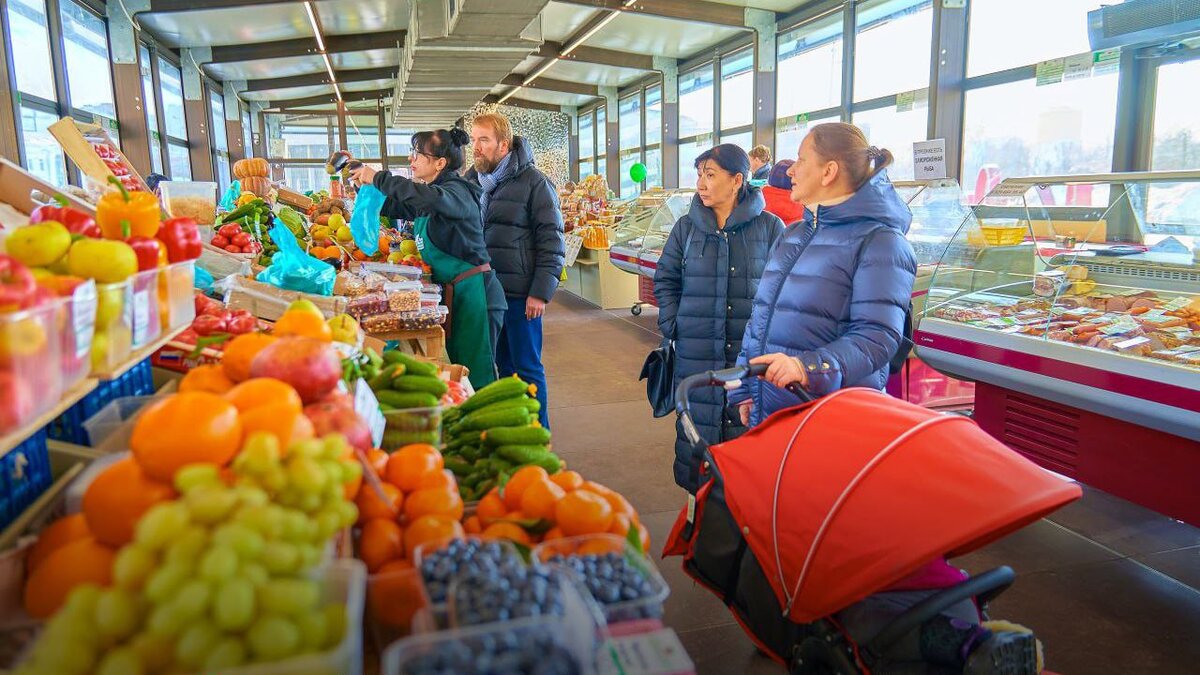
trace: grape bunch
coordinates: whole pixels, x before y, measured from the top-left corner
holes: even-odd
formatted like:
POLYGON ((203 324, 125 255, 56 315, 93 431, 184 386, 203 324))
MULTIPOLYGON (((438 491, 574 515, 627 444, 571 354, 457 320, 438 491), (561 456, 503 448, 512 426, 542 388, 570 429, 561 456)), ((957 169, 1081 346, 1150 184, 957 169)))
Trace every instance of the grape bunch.
POLYGON ((504 631, 496 634, 486 634, 463 639, 441 641, 405 662, 399 671, 404 675, 459 675, 463 673, 518 675, 575 675, 583 672, 579 661, 550 634, 527 632, 523 635, 513 631, 504 631))
POLYGON ((192 464, 178 471, 173 479, 180 498, 152 507, 137 523, 134 540, 120 550, 113 564, 111 587, 81 586, 73 590, 63 608, 47 624, 18 675, 91 673, 117 675, 213 671, 249 663, 277 661, 300 654, 330 649, 341 641, 347 622, 344 605, 322 603, 322 588, 314 573, 334 532, 354 524, 358 509, 345 498, 343 484, 357 480, 362 467, 341 435, 294 443, 283 453, 274 435, 258 433, 250 435, 232 465, 232 479, 214 464, 192 464))
POLYGON ((511 570, 522 568, 525 564, 514 551, 497 541, 485 542, 469 539, 450 541, 445 547, 422 556, 420 570, 430 601, 436 604, 446 602, 451 582, 459 578, 500 576, 511 570))
POLYGON ((656 592, 655 586, 643 572, 620 553, 611 552, 604 554, 591 554, 575 556, 556 555, 548 559, 548 563, 559 565, 571 570, 582 580, 593 597, 604 606, 610 622, 649 618, 662 618, 662 604, 651 604, 639 607, 615 608, 610 606, 653 596, 656 592))

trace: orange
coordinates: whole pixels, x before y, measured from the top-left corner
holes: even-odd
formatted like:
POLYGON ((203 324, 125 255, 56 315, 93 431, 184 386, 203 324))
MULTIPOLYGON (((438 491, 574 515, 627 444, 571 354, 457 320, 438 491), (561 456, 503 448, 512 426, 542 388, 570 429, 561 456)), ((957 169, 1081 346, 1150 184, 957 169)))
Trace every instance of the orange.
POLYGON ((583 485, 584 480, 578 472, 564 470, 550 476, 550 480, 567 492, 577 489, 583 485))
POLYGON ((189 464, 205 462, 223 466, 233 459, 241 444, 242 432, 237 409, 234 405, 216 394, 195 391, 174 394, 147 406, 137 418, 129 443, 134 457, 149 477, 170 484, 176 470, 189 464))
POLYGON ((384 479, 407 492, 416 490, 423 479, 444 469, 444 461, 442 455, 437 449, 430 445, 414 444, 402 447, 391 454, 388 461, 384 479))
POLYGON ((457 483, 453 473, 449 470, 444 469, 441 471, 425 475, 419 482, 415 489, 420 490, 435 488, 450 489, 457 489, 457 483))
POLYGON ((634 520, 638 519, 636 511, 630 502, 623 496, 617 492, 612 490, 608 490, 600 495, 605 498, 613 509, 614 514, 623 514, 634 520))
POLYGON ((297 412, 303 411, 303 403, 299 395, 292 386, 278 379, 262 377, 249 379, 236 385, 225 394, 225 399, 230 401, 242 414, 255 408, 270 405, 283 405, 293 409, 297 412))
POLYGON ((506 539, 527 546, 532 545, 532 540, 529 534, 521 527, 515 523, 505 522, 497 522, 484 529, 480 536, 484 539, 506 539))
POLYGON ((64 545, 45 558, 37 568, 32 571, 27 580, 24 592, 24 607, 33 618, 47 619, 63 605, 71 590, 80 585, 89 583, 104 586, 111 585, 111 571, 116 554, 115 550, 100 543, 92 537, 85 537, 64 545))
POLYGON ((406 555, 408 559, 413 560, 416 549, 422 545, 454 539, 460 539, 465 536, 465 532, 458 520, 445 515, 429 514, 420 517, 410 523, 405 532, 404 541, 406 555))
POLYGON ((455 487, 447 488, 440 488, 439 487, 418 490, 407 495, 404 506, 404 514, 410 522, 425 515, 432 514, 444 515, 452 517, 456 520, 461 520, 464 512, 464 506, 461 496, 455 487))
MULTIPOLYGON (((362 472, 358 472, 351 481, 343 483, 343 496, 346 501, 355 501, 359 493, 364 480, 362 472)), ((358 461, 356 458, 350 461, 358 461)))
POLYGON ((236 337, 226 343, 222 357, 222 364, 224 372, 229 379, 235 382, 241 382, 249 379, 251 362, 263 349, 273 343, 278 338, 262 333, 247 333, 236 337))
POLYGON ((605 498, 597 494, 580 489, 569 493, 558 502, 555 514, 555 519, 558 525, 567 536, 607 532, 611 525, 613 518, 612 507, 605 498))
POLYGON ((520 507, 522 512, 532 518, 552 520, 555 515, 555 511, 558 501, 567 494, 565 490, 547 479, 539 481, 533 481, 523 490, 520 507))
POLYGON ((380 478, 383 478, 390 455, 379 448, 372 448, 366 452, 368 462, 370 466, 380 478))
POLYGON ((628 516, 624 514, 614 514, 613 520, 608 532, 619 536, 625 538, 633 524, 633 520, 628 516))
POLYGON ((471 535, 477 535, 481 533, 483 528, 479 516, 474 515, 467 518, 463 523, 466 534, 471 535))
POLYGON ((31 572, 47 557, 62 546, 82 538, 91 536, 84 513, 75 513, 58 519, 43 530, 36 541, 29 550, 26 560, 27 570, 31 572))
POLYGON ((518 469, 509 479, 502 489, 502 494, 506 507, 510 510, 515 510, 521 508, 521 498, 526 487, 534 481, 548 479, 549 475, 546 470, 538 466, 530 465, 518 469))
POLYGON ((648 556, 650 553, 651 539, 647 528, 640 522, 634 525, 637 529, 640 539, 643 552, 645 552, 648 556))
POLYGON ((328 342, 332 340, 332 333, 330 328, 323 317, 308 311, 286 311, 276 322, 273 328, 273 336, 297 336, 313 338, 328 342))
POLYGON ((219 364, 205 364, 193 368, 183 377, 178 386, 178 391, 182 392, 193 391, 205 391, 217 394, 224 394, 234 387, 235 383, 226 376, 223 367, 219 364))
POLYGON ((240 419, 244 438, 255 432, 267 432, 277 437, 281 449, 285 449, 293 442, 310 439, 315 435, 314 425, 300 409, 293 409, 290 403, 284 402, 258 406, 241 414, 240 419))
POLYGON ((364 561, 369 571, 374 572, 378 570, 386 563, 404 557, 403 538, 403 529, 395 521, 384 519, 373 519, 363 525, 359 542, 358 557, 364 561))
POLYGON ((550 541, 564 538, 565 536, 560 528, 556 526, 547 531, 543 536, 543 541, 550 541))
POLYGON ((485 527, 497 519, 502 518, 507 514, 508 510, 504 502, 498 495, 496 489, 492 489, 479 502, 477 506, 476 512, 481 524, 485 527))
POLYGON ((404 634, 410 633, 413 616, 425 606, 420 576, 406 560, 396 560, 386 564, 370 579, 367 590, 368 616, 380 624, 400 630, 404 634))
POLYGON ((151 480, 133 458, 125 458, 114 463, 99 474, 86 490, 82 502, 82 511, 86 519, 89 531, 101 543, 115 547, 119 547, 132 541, 136 524, 143 514, 158 503, 174 499, 176 494, 171 485, 151 480))
MULTIPOLYGON (((413 562, 405 558, 396 558, 382 565, 377 572, 377 574, 387 574, 405 571, 414 569, 413 562)), ((402 548, 401 552, 402 556, 404 552, 402 548)))
POLYGON ((581 542, 572 555, 582 556, 589 555, 605 555, 609 553, 623 553, 625 548, 624 544, 619 541, 614 541, 607 538, 596 538, 581 542))
POLYGON ((386 483, 381 484, 383 491, 387 497, 386 502, 382 499, 371 484, 367 483, 360 490, 355 501, 359 511, 358 524, 363 524, 373 519, 396 520, 400 514, 404 499, 400 490, 394 486, 386 483))
POLYGON ((605 496, 614 492, 612 489, 592 481, 584 481, 579 487, 578 489, 583 489, 598 495, 605 496))

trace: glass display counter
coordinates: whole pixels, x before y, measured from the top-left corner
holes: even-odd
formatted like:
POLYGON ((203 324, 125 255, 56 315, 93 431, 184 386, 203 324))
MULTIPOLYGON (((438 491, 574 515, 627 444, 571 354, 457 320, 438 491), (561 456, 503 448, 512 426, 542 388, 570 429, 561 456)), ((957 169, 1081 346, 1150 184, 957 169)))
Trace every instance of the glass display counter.
POLYGON ((1200 524, 1200 502, 1193 477, 1200 474, 1200 181, 1200 171, 1009 179, 1001 183, 979 204, 968 211, 942 254, 929 283, 928 298, 914 338, 918 356, 945 374, 977 381, 975 419, 988 431, 1043 466, 1191 522, 1200 524), (1183 476, 1191 476, 1190 485, 1179 485, 1183 476))
POLYGON ((625 210, 617 225, 609 255, 614 265, 629 272, 653 278, 658 258, 673 226, 679 218, 688 212, 695 191, 691 189, 663 190, 658 189, 643 191, 637 198, 624 203, 625 210))

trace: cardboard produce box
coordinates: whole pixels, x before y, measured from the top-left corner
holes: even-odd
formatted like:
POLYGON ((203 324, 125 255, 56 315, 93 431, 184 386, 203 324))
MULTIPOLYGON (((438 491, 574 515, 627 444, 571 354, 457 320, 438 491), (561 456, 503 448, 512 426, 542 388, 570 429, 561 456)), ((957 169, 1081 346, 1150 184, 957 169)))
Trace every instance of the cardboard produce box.
POLYGON ((79 199, 63 193, 57 188, 32 175, 19 166, 0 157, 0 228, 11 230, 28 223, 29 214, 40 205, 31 195, 35 190, 50 195, 63 194, 69 206, 94 216, 95 212, 94 207, 79 199))
POLYGON ((64 117, 47 128, 62 147, 67 155, 79 168, 82 173, 103 186, 108 186, 109 176, 120 178, 127 189, 150 191, 143 178, 133 167, 126 156, 120 150, 118 144, 113 141, 103 127, 93 124, 82 123, 70 117, 64 117), (119 168, 115 172, 110 166, 119 168), (101 156, 101 152, 108 156, 101 156))

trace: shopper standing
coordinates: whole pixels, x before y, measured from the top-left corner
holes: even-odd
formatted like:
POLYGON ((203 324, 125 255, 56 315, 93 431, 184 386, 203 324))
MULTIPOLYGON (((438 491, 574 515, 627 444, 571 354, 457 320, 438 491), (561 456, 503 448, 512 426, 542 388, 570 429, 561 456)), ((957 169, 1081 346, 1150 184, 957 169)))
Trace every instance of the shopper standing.
POLYGON ((526 140, 513 134, 509 120, 503 115, 492 113, 477 117, 472 126, 474 167, 466 176, 482 188, 480 204, 487 247, 507 300, 507 309, 497 348, 497 364, 501 377, 515 374, 536 387, 540 407, 539 418, 542 426, 549 428, 546 379, 541 358, 543 337, 542 316, 558 285, 565 254, 564 227, 557 194, 549 179, 534 166, 532 149, 526 140))
POLYGON ((447 286, 447 300, 451 310, 446 350, 451 361, 468 367, 471 385, 477 389, 496 379, 495 355, 497 342, 507 307, 503 290, 490 264, 479 208, 479 187, 463 179, 458 173, 464 163, 463 148, 470 140, 465 131, 457 129, 419 132, 412 137, 411 169, 414 180, 376 170, 365 165, 350 174, 361 184, 370 183, 386 196, 381 212, 385 216, 413 221, 413 228, 422 257, 432 270, 433 281, 447 286))
MULTIPOLYGON (((688 214, 680 218, 671 231, 660 258, 654 280, 654 292, 659 308, 658 326, 665 340, 675 341, 674 387, 685 376, 711 369, 727 368, 736 361, 755 294, 772 246, 784 229, 779 218, 765 211, 762 191, 749 185, 750 159, 738 146, 723 143, 701 154, 694 163, 698 171, 697 191, 688 214)), ((693 393, 690 399, 693 419, 704 438, 711 444, 736 437, 743 429, 727 411, 724 390, 712 389, 693 393)), ((692 448, 677 421, 676 460, 673 467, 677 484, 693 492, 688 470, 692 448)))
POLYGON ((891 152, 871 146, 860 128, 842 122, 816 125, 803 141, 790 171, 793 200, 805 204, 804 219, 789 227, 773 251, 755 298, 738 363, 769 364, 767 373, 730 394, 730 400, 739 402, 740 417, 749 426, 756 425, 775 411, 799 403, 799 399, 784 388, 795 382, 816 397, 847 387, 859 386, 884 389, 890 361, 900 348, 916 269, 914 254, 905 236, 911 222, 911 213, 895 191, 884 170, 893 160, 891 152))
POLYGON ((751 179, 764 181, 768 179, 772 165, 772 157, 770 149, 764 145, 760 144, 752 148, 749 153, 751 173, 751 179))
POLYGON ((787 225, 803 218, 804 210, 803 205, 792 200, 792 185, 789 172, 794 160, 784 159, 774 164, 771 170, 766 185, 761 189, 766 203, 765 210, 777 216, 787 225))

